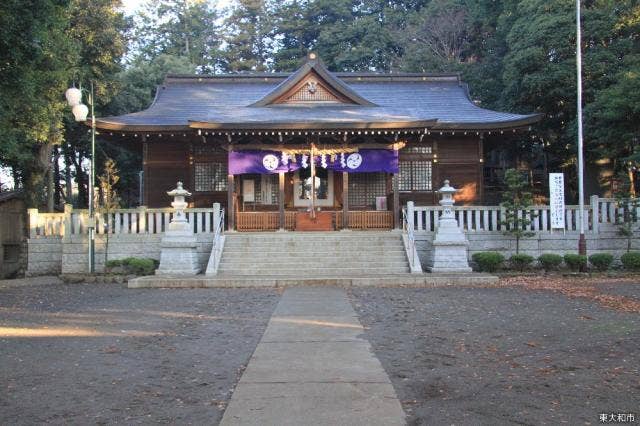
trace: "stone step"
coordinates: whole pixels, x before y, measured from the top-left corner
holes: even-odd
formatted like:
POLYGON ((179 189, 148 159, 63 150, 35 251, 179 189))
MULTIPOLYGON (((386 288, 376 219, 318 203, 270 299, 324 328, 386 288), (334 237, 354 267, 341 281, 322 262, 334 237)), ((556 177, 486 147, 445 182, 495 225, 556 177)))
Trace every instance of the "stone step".
POLYGON ((235 269, 226 269, 220 268, 220 273, 231 273, 235 275, 248 276, 259 276, 263 275, 282 276, 293 276, 297 275, 301 277, 310 277, 326 275, 330 273, 337 276, 362 275, 371 274, 385 274, 408 273, 410 268, 406 267, 388 268, 307 268, 285 269, 280 269, 274 268, 266 270, 252 270, 245 269, 241 270, 235 269))
POLYGON ((356 244, 321 244, 317 243, 309 244, 289 244, 257 245, 251 245, 225 244, 225 249, 234 250, 253 251, 257 252, 262 251, 277 251, 282 252, 302 250, 333 251, 348 251, 371 250, 375 249, 382 250, 398 250, 404 247, 400 242, 396 243, 374 244, 356 244))
POLYGON ((272 247, 268 249, 262 249, 254 250, 249 247, 228 247, 225 245, 224 253, 243 255, 252 254, 252 255, 268 257, 273 260, 273 256, 281 255, 286 256, 321 256, 334 257, 339 254, 351 256, 373 257, 378 256, 391 256, 395 254, 401 255, 405 252, 404 247, 400 246, 387 248, 381 247, 369 247, 356 250, 337 250, 325 247, 312 247, 288 250, 282 247, 272 247))
POLYGON ((287 269, 292 268, 298 268, 305 265, 316 267, 367 267, 371 266, 380 267, 401 267, 406 266, 407 262, 403 260, 392 260, 386 261, 381 259, 376 261, 359 262, 337 259, 331 262, 327 261, 322 262, 312 261, 297 261, 275 262, 257 262, 250 260, 222 259, 219 267, 232 268, 250 268, 257 269, 270 268, 274 267, 287 269))
POLYGON ((350 262, 364 262, 368 263, 391 262, 406 262, 406 253, 398 253, 393 255, 375 256, 368 256, 365 254, 352 254, 341 256, 337 256, 330 254, 323 256, 308 253, 293 255, 279 255, 273 254, 270 256, 262 254, 258 256, 254 255, 250 256, 236 253, 224 253, 220 262, 255 263, 276 263, 280 264, 288 262, 328 262, 328 263, 349 261, 350 262))

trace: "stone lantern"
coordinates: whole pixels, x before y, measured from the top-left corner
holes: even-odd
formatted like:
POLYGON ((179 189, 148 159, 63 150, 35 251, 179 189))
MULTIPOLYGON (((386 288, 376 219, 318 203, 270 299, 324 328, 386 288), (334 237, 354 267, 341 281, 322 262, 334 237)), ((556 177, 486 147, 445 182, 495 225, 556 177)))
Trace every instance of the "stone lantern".
POLYGON ((468 253, 467 255, 468 242, 455 217, 453 209, 454 202, 453 195, 458 191, 451 186, 449 181, 445 180, 444 185, 438 192, 443 195, 439 203, 443 208, 442 213, 438 221, 438 225, 434 239, 432 243, 432 252, 430 257, 431 263, 426 267, 432 272, 471 272, 468 262, 468 253))
POLYGON ((188 205, 184 198, 192 195, 184 189, 182 182, 177 182, 176 188, 166 193, 174 199, 171 205, 174 209, 173 217, 161 241, 161 250, 160 263, 159 267, 156 271, 156 275, 176 275, 181 276, 198 274, 200 270, 197 252, 197 241, 193 229, 193 225, 188 222, 184 211, 188 205))

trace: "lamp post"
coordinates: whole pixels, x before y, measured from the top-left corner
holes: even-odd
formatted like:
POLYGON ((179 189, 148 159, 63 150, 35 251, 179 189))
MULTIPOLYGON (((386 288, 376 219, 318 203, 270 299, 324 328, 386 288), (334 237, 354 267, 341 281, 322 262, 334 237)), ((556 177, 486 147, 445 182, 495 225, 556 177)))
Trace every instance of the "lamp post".
MULTIPOLYGON (((89 190, 88 202, 89 218, 88 230, 89 232, 89 273, 95 273, 95 218, 94 197, 95 175, 95 141, 96 127, 94 109, 94 93, 93 82, 91 82, 87 101, 90 107, 91 119, 91 158, 90 167, 89 190)), ((69 106, 72 107, 72 112, 77 122, 86 122, 89 109, 86 105, 82 103, 82 89, 81 85, 79 89, 74 87, 70 88, 64 93, 69 106)))
POLYGON ((586 255, 586 243, 584 227, 584 175, 583 142, 582 102, 582 63, 581 40, 581 9, 580 0, 576 0, 576 4, 577 50, 577 106, 578 130, 578 154, 577 158, 578 166, 578 181, 579 203, 579 230, 580 234, 579 238, 578 247, 579 254, 586 255))

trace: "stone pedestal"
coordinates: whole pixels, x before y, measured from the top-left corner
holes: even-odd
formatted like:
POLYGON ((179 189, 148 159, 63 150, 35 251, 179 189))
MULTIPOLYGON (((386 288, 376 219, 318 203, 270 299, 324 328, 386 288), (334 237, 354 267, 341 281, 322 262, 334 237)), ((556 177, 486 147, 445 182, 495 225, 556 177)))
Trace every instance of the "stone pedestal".
POLYGON ((453 195, 457 190, 449 185, 449 181, 446 180, 444 186, 438 191, 444 196, 440 202, 443 207, 443 212, 438 222, 438 226, 435 237, 432 244, 432 264, 427 267, 431 272, 438 273, 456 273, 471 272, 468 262, 468 242, 463 232, 459 227, 452 208, 454 202, 453 195))
POLYGON ((200 273, 197 251, 197 245, 196 238, 193 232, 192 225, 187 221, 184 211, 188 204, 183 200, 192 194, 182 188, 182 183, 178 181, 176 189, 166 193, 170 196, 174 196, 174 200, 171 205, 175 210, 173 217, 161 241, 161 252, 159 268, 156 271, 156 275, 194 275, 200 273))

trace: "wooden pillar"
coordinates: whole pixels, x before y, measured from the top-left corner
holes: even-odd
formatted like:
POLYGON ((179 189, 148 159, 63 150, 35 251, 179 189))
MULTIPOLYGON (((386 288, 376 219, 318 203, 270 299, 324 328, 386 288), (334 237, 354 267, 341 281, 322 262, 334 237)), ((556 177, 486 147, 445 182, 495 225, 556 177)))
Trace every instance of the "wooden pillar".
POLYGON ((285 212, 285 172, 279 172, 279 224, 280 230, 285 230, 286 223, 285 212))
POLYGON ((343 210, 342 229, 349 229, 349 204, 348 200, 349 194, 349 172, 342 172, 343 189, 342 193, 343 203, 343 210))
POLYGON ((476 200, 476 204, 484 205, 484 166, 483 149, 483 145, 484 134, 481 134, 479 138, 478 149, 478 154, 479 158, 478 165, 478 195, 476 200))
POLYGON ((228 191, 227 203, 227 212, 226 212, 228 220, 228 230, 232 232, 235 228, 235 216, 234 193, 235 189, 234 180, 234 175, 230 174, 228 176, 228 185, 227 193, 228 191))
POLYGON ((394 173, 392 178, 393 194, 393 204, 394 226, 395 229, 399 229, 401 224, 400 217, 400 210, 399 187, 399 177, 398 173, 394 173))
POLYGON ((148 207, 149 203, 149 191, 150 189, 147 183, 149 182, 149 177, 148 158, 149 160, 148 144, 145 137, 143 137, 143 167, 142 186, 143 204, 148 207))

